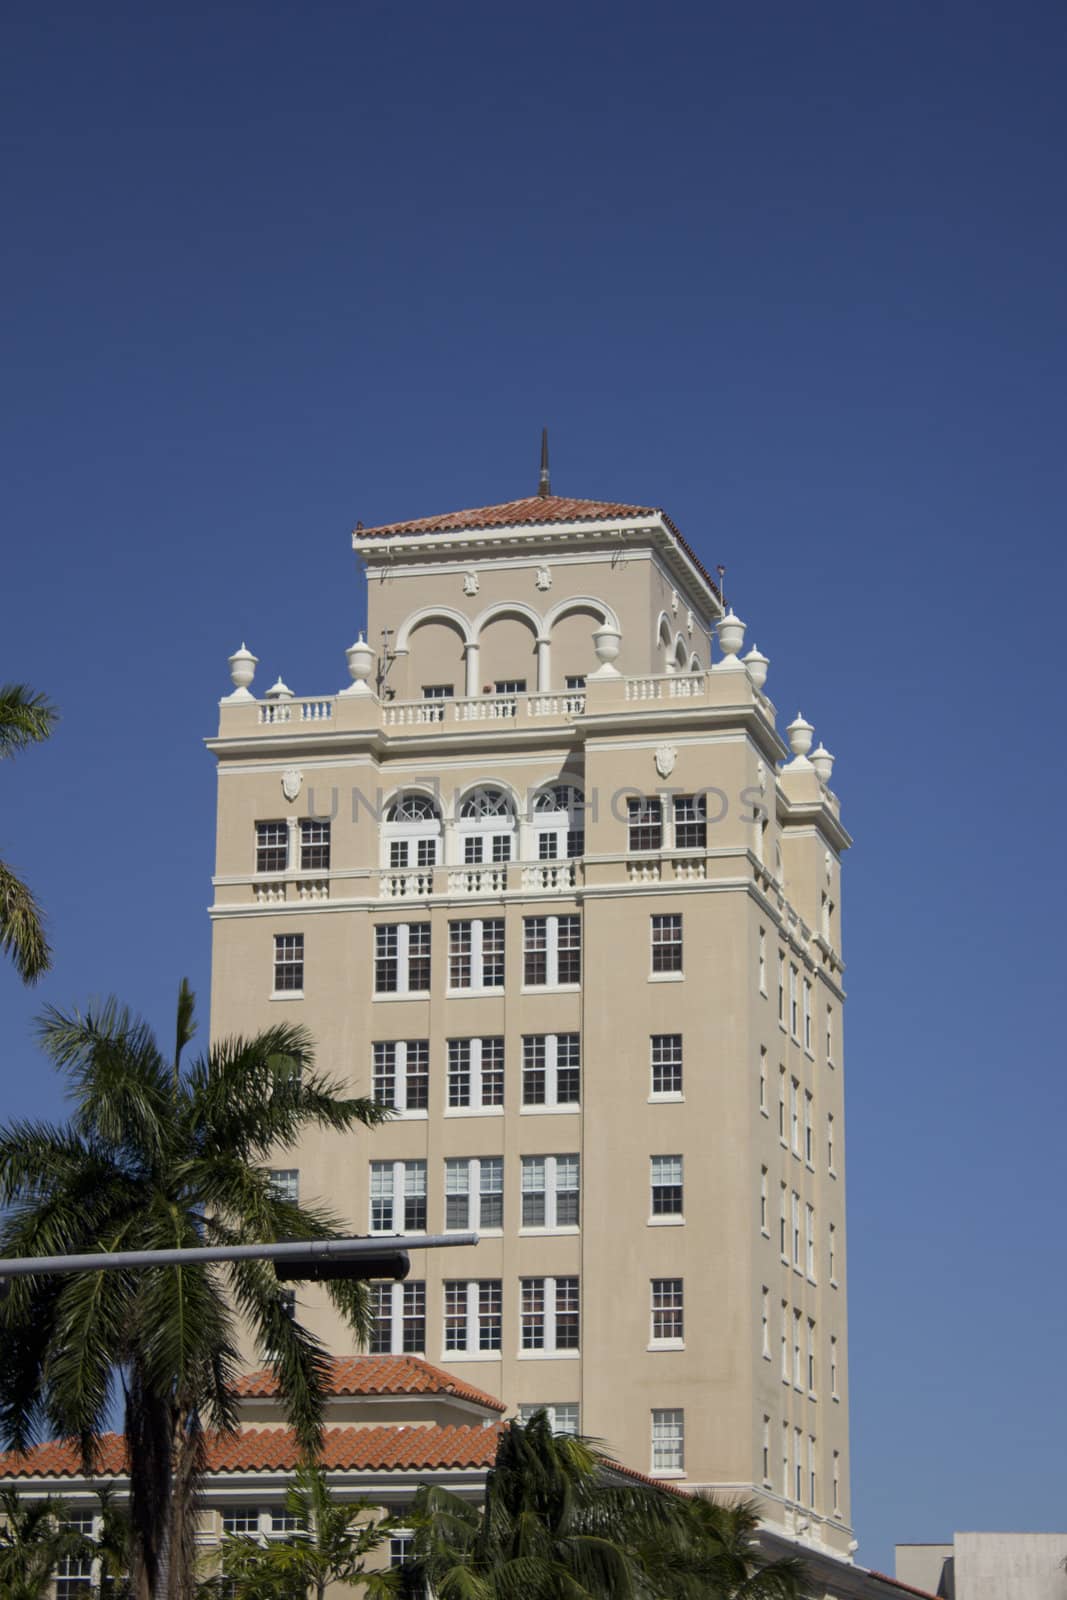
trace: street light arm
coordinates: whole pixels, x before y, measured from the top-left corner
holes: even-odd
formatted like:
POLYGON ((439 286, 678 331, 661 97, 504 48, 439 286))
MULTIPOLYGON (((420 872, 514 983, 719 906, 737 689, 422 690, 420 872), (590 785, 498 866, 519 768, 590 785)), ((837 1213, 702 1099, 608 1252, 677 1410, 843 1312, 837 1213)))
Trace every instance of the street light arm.
POLYGON ((132 1268, 249 1260, 285 1261, 311 1257, 322 1262, 357 1260, 361 1256, 381 1256, 389 1251, 405 1251, 475 1245, 480 1241, 476 1232, 441 1235, 394 1235, 247 1245, 197 1247, 161 1250, 103 1252, 95 1254, 0 1259, 0 1280, 23 1276, 55 1275, 87 1271, 111 1271, 132 1268))

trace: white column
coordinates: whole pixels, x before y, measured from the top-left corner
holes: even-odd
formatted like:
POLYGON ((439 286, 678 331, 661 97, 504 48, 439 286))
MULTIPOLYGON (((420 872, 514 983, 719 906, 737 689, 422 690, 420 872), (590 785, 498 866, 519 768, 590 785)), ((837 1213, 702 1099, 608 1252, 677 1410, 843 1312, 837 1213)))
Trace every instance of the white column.
POLYGON ((538 637, 536 641, 537 663, 537 681, 536 685, 538 693, 547 693, 550 687, 551 669, 550 642, 549 637, 538 637))
POLYGON ((466 694, 467 698, 476 697, 479 693, 480 688, 479 673, 479 661, 480 655, 479 646, 475 641, 466 645, 465 649, 466 669, 466 694))

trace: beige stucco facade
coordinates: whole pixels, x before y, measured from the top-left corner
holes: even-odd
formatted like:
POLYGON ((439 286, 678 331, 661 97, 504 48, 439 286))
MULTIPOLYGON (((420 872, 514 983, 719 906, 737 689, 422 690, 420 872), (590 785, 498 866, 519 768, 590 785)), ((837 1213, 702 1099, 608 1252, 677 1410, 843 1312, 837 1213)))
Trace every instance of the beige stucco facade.
MULTIPOLYGON (((442 1233, 462 1202, 456 1182, 488 1183, 478 1246, 413 1254, 412 1280, 425 1283, 423 1354, 515 1407, 577 1405, 579 1425, 634 1469, 759 1495, 769 1526, 845 1555, 850 1543, 839 858, 848 844, 825 762, 808 760, 803 729, 789 758, 756 659, 741 665, 729 622, 713 652, 719 595, 663 516, 561 513, 555 522, 354 537, 367 571, 370 652, 354 653, 347 693, 258 699, 242 687, 221 702, 213 932, 212 1030, 215 1037, 291 1020, 311 1029, 319 1066, 363 1095, 375 1090, 375 1045, 424 1044, 427 1070, 394 1120, 374 1134, 312 1136, 278 1163, 299 1173, 299 1196, 327 1201, 357 1233, 372 1226, 372 1163, 396 1163, 375 1185, 392 1184, 398 1225, 405 1181, 425 1184, 425 1229, 442 1233), (328 866, 301 867, 301 822, 328 818, 328 866), (564 785, 584 794, 584 814, 562 822, 534 797, 564 785), (456 1342, 457 1282, 496 1285, 464 1299, 466 1349, 446 1345, 446 1308, 456 1342), (628 808, 635 796, 659 806, 660 828, 631 835, 628 808), (388 819, 403 795, 428 797, 431 814, 409 826, 388 819), (581 1221, 551 1181, 574 1166, 578 1158, 581 1221), (273 867, 257 869, 257 824, 278 823, 273 867), (279 988, 276 939, 302 938, 300 972, 292 952, 279 988), (477 790, 500 797, 483 817, 464 816, 477 790), (674 798, 701 795, 707 815, 677 807, 674 798), (483 1040, 481 1106, 474 1040, 483 1040), (653 1050, 672 1063, 653 1078, 653 1050), (387 955, 383 927, 402 928, 387 955)), ((349 1341, 322 1294, 304 1290, 299 1314, 342 1355, 349 1341)), ((403 1340, 399 1290, 389 1339, 403 1340)), ((396 1081, 414 1083, 394 1051, 396 1081)))

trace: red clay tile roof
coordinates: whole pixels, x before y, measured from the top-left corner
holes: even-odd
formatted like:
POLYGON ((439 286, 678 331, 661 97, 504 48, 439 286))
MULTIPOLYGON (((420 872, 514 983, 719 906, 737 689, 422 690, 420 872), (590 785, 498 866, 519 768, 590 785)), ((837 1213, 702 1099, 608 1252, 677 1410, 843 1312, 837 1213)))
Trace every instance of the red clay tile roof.
POLYGON ((481 530, 522 526, 532 526, 660 516, 715 595, 719 597, 718 586, 673 522, 660 508, 555 496, 533 496, 492 506, 464 510, 369 528, 358 527, 355 534, 360 538, 387 538, 396 536, 481 530))
POLYGON ((381 538, 404 534, 410 535, 531 525, 545 525, 660 515, 656 508, 555 496, 533 496, 492 506, 464 510, 369 528, 360 528, 356 530, 360 538, 381 538))
MULTIPOLYGON (((397 1470, 420 1471, 488 1468, 494 1463, 501 1423, 486 1426, 398 1425, 328 1428, 324 1431, 322 1465, 329 1470, 397 1470)), ((245 1429, 235 1436, 210 1435, 208 1442, 208 1471, 216 1473, 258 1471, 292 1471, 301 1456, 292 1430, 279 1428, 245 1429)), ((81 1463, 77 1446, 67 1441, 50 1441, 21 1456, 13 1452, 0 1454, 0 1479, 16 1477, 80 1477, 81 1463)), ((117 1434, 105 1434, 100 1441, 95 1477, 109 1477, 126 1473, 125 1439, 117 1434)))
POLYGON ((895 1578, 879 1572, 870 1568, 870 1575, 881 1582, 887 1583, 909 1595, 920 1597, 920 1600, 938 1600, 938 1597, 931 1594, 927 1591, 918 1589, 895 1578))
MULTIPOLYGON (((506 1408, 500 1400, 420 1358, 409 1355, 366 1355, 332 1360, 328 1392, 335 1395, 445 1395, 472 1402, 502 1414, 506 1408)), ((270 1369, 245 1374, 235 1386, 237 1395, 248 1398, 267 1398, 277 1393, 277 1381, 270 1369)))

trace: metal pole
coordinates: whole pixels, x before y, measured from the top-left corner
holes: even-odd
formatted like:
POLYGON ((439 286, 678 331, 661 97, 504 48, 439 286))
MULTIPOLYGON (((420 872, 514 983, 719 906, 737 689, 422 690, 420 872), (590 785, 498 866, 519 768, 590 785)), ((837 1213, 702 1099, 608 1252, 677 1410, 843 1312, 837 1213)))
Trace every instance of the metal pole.
POLYGON ((345 1259, 379 1255, 390 1250, 416 1250, 475 1245, 480 1241, 477 1232, 441 1235, 398 1235, 231 1246, 204 1247, 151 1251, 104 1252, 96 1254, 9 1259, 0 1261, 0 1278, 34 1275, 54 1275, 74 1272, 258 1259, 283 1261, 295 1257, 345 1259))

